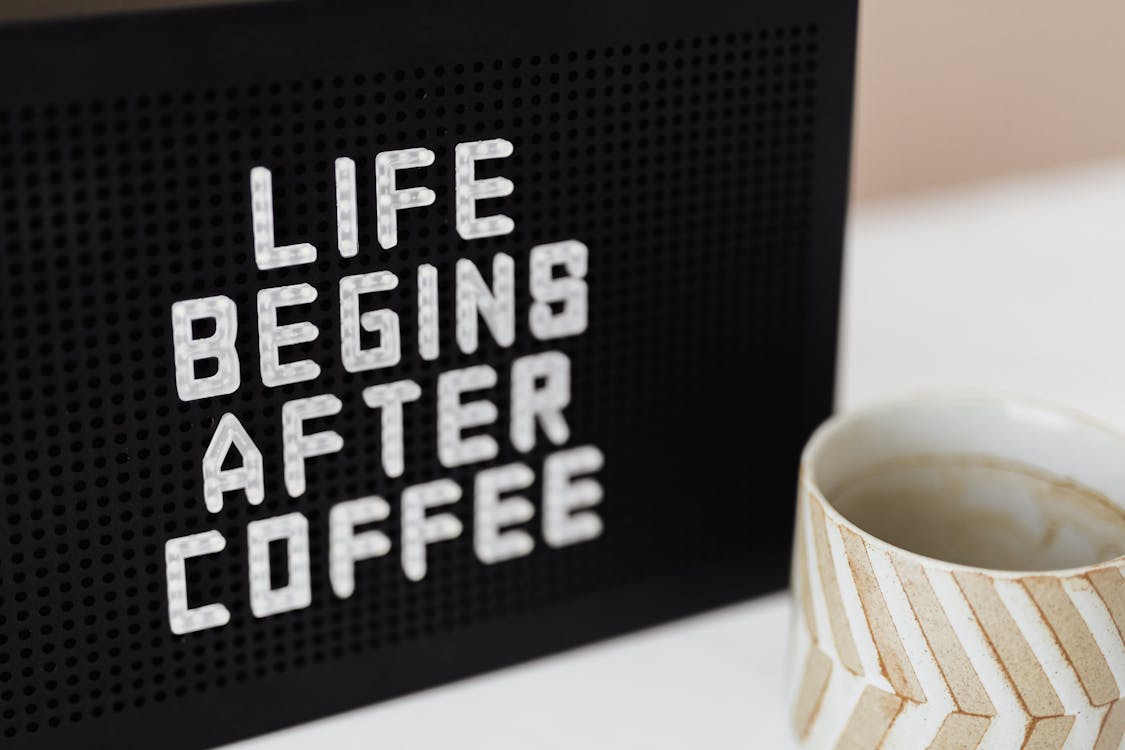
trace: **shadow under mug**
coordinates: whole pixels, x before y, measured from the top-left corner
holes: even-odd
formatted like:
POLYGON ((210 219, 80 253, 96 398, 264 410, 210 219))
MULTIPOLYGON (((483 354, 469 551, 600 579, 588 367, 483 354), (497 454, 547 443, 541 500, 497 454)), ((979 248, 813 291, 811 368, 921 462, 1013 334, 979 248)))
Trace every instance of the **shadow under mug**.
POLYGON ((1117 750, 1125 737, 1125 556, 1125 436, 1076 414, 1029 401, 973 396, 942 396, 900 401, 833 418, 814 434, 802 455, 792 582, 795 603, 791 637, 792 723, 799 747, 811 750, 970 750, 974 748, 1117 750))

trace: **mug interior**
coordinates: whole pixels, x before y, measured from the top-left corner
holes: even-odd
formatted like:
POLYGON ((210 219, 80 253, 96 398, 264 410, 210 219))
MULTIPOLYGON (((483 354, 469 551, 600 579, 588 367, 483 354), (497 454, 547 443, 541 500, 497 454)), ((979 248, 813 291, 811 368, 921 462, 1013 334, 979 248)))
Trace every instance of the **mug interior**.
POLYGON ((810 479, 833 508, 858 528, 890 545, 947 562, 993 569, 1037 571, 1081 567, 1125 556, 1125 437, 1090 420, 1040 404, 1007 399, 955 396, 926 398, 883 405, 832 420, 817 432, 806 449, 805 464, 810 479))

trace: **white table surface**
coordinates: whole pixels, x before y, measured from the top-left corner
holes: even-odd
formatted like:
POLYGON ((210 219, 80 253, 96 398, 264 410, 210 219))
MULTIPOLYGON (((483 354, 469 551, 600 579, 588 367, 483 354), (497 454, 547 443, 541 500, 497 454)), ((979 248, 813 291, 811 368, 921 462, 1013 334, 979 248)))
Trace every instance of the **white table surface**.
MULTIPOLYGON (((935 388, 972 387, 1041 397, 1084 410, 1125 429, 1125 162, 862 207, 853 213, 849 234, 837 403, 843 409, 875 399, 935 388)), ((745 748, 791 749, 785 724, 784 673, 788 599, 780 594, 230 746, 228 750, 263 750, 408 748, 422 750, 460 745, 498 750, 745 748)))

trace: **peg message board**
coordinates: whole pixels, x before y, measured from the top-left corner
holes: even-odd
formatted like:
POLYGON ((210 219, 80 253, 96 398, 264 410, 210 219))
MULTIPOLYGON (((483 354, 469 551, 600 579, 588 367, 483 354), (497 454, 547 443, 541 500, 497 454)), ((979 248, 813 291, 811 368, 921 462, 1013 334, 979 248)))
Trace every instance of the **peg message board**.
POLYGON ((843 2, 677 3, 370 3, 292 1, 0 26, 0 745, 6 748, 121 747, 201 748, 289 725, 782 587, 785 583, 798 447, 831 406, 856 10, 843 2))

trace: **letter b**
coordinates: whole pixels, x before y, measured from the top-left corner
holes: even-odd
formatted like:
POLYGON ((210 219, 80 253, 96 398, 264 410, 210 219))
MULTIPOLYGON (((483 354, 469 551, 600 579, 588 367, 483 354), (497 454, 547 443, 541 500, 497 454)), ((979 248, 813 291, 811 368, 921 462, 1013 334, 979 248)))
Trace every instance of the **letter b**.
POLYGON ((240 384, 240 368, 235 345, 237 330, 236 305, 230 298, 223 295, 176 302, 172 306, 173 339, 177 389, 181 401, 188 401, 228 394, 237 390, 240 384), (214 319, 215 330, 210 336, 194 337, 193 325, 196 321, 214 319), (214 374, 201 377, 196 374, 196 363, 205 360, 217 360, 217 368, 214 374))

